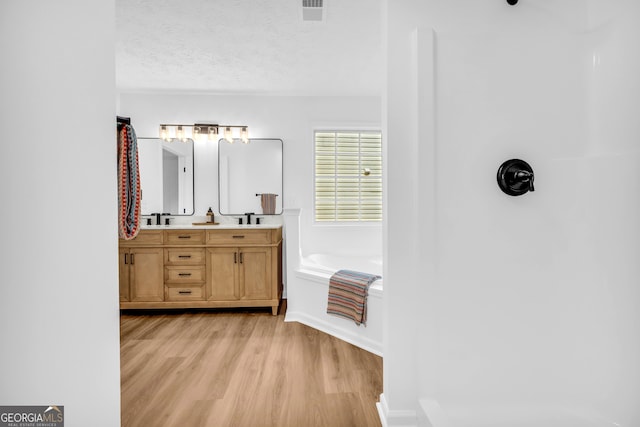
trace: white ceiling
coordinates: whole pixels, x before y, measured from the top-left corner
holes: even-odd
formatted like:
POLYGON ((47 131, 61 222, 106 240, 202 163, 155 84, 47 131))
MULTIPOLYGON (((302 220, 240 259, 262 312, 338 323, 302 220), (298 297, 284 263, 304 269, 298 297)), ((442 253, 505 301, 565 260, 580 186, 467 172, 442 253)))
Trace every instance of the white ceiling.
POLYGON ((292 94, 297 95, 380 95, 382 82, 381 0, 324 0, 326 19, 322 22, 302 21, 302 0, 116 0, 116 76, 118 89, 123 91, 292 94))

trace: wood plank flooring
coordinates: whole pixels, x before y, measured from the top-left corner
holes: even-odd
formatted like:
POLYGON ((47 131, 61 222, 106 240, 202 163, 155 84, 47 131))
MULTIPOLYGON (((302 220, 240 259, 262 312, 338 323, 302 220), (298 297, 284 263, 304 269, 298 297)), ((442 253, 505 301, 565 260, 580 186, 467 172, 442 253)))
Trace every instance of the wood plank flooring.
POLYGON ((258 310, 189 311, 123 314, 121 318, 121 351, 122 427, 174 427, 181 426, 232 427, 362 427, 381 426, 375 405, 382 390, 382 358, 296 322, 285 323, 283 313, 272 317, 270 310, 258 310))

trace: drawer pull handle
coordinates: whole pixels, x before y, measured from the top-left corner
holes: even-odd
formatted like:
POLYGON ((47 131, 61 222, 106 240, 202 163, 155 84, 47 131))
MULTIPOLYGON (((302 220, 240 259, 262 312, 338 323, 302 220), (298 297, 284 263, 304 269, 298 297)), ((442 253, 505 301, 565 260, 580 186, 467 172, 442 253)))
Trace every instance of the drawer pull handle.
POLYGON ((178 292, 181 295, 188 295, 192 293, 192 291, 190 290, 182 290, 178 292))
POLYGON ((190 239, 191 237, 191 235, 179 235, 178 238, 181 239, 190 239))
POLYGON ((183 277, 184 276, 191 276, 191 273, 179 273, 179 276, 183 277))
POLYGON ((178 258, 184 259, 188 259, 191 258, 191 255, 179 255, 178 258))
POLYGON ((130 264, 133 265, 134 263, 134 254, 130 254, 130 264))
POLYGON ((240 264, 244 263, 243 262, 243 253, 241 252, 239 256, 240 258, 240 264))
POLYGON ((232 237, 235 239, 241 239, 245 237, 244 235, 233 235, 232 237))
POLYGON ((237 263, 237 254, 238 253, 234 252, 234 264, 237 263))
POLYGON ((125 253, 124 256, 124 264, 127 265, 128 263, 128 254, 125 253))

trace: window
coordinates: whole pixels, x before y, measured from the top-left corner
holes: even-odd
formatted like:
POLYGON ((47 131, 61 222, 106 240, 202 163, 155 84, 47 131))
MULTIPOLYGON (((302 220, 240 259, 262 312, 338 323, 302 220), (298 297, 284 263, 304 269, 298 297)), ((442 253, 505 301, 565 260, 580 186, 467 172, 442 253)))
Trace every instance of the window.
POLYGON ((381 145, 382 139, 380 131, 316 131, 314 135, 315 147, 315 221, 320 222, 373 222, 382 220, 382 154, 381 145))

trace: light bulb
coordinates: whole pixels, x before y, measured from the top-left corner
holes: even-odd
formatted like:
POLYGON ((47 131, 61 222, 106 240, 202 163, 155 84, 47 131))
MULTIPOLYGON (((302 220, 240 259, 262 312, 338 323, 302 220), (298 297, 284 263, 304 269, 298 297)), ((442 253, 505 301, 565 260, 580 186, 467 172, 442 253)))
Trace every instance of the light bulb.
POLYGON ((160 128, 160 138, 165 141, 170 141, 169 134, 168 130, 166 125, 161 125, 160 128))
POLYGON ((198 126, 194 125, 192 134, 194 140, 198 140, 200 138, 201 134, 201 128, 198 126))
POLYGON ((208 131, 208 139, 211 141, 215 141, 217 137, 218 133, 218 129, 217 126, 209 126, 208 131))
POLYGON ((229 143, 233 143, 234 142, 232 132, 231 127, 225 127, 224 136, 225 140, 229 142, 229 143))
POLYGON ((183 126, 177 126, 176 134, 176 138, 181 141, 184 142, 188 141, 187 140, 184 133, 183 126))
POLYGON ((248 132, 248 131, 247 127, 242 127, 241 132, 241 138, 244 144, 245 142, 245 144, 249 143, 248 132))

